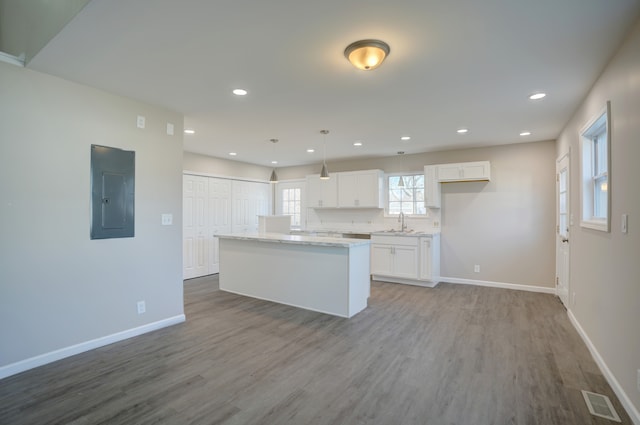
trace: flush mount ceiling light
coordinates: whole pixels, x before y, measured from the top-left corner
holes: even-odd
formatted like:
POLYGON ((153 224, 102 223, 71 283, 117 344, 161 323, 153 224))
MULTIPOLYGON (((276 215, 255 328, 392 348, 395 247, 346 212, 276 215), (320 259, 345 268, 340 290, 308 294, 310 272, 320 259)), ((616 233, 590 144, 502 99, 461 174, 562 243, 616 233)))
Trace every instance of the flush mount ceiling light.
MULTIPOLYGON (((278 178, 277 176, 275 167, 274 167, 270 176, 269 181, 271 183, 278 183, 278 178)), ((275 139, 270 139, 270 141, 273 145, 274 157, 275 155, 275 146, 278 142, 280 140, 273 138, 275 139)), ((277 164, 277 160, 274 160, 270 162, 273 164, 277 164)))
POLYGON ((401 139, 403 141, 408 141, 412 138, 409 136, 402 136, 401 139))
POLYGON ((247 90, 239 88, 232 90, 233 94, 234 94, 238 96, 243 96, 247 94, 248 93, 247 90))
POLYGON ((521 136, 527 136, 531 135, 531 132, 527 131, 524 131, 519 134, 521 136))
POLYGON ((186 134, 195 134, 195 131, 192 129, 185 129, 184 132, 186 134))
POLYGON ((462 134, 464 134, 468 132, 468 129, 464 128, 460 128, 462 129, 458 129, 457 132, 457 133, 462 134))
POLYGON ((529 98, 531 100, 538 100, 544 98, 546 95, 547 94, 542 92, 538 92, 530 95, 529 98))
POLYGON ((315 149, 310 149, 312 148, 308 149, 305 151, 308 153, 314 153, 315 151, 315 149))
POLYGON ((388 44, 379 40, 368 39, 354 42, 347 47, 344 52, 345 57, 352 63, 352 65, 361 70, 372 70, 378 67, 390 53, 390 48, 388 44))
POLYGON ((323 141, 324 149, 323 160, 323 164, 320 175, 320 179, 325 180, 329 179, 330 177, 326 164, 326 136, 329 132, 329 130, 320 130, 320 133, 323 134, 323 141))
POLYGON ((362 142, 358 141, 357 141, 353 143, 353 146, 357 147, 361 147, 363 144, 362 142))

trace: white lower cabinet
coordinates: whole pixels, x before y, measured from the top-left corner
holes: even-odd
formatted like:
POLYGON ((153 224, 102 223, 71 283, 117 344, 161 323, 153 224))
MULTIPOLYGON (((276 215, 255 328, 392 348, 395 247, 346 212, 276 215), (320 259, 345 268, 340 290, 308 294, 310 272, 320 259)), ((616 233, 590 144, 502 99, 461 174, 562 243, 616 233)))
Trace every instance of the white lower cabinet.
POLYGON ((433 287, 437 284, 439 276, 439 235, 386 235, 372 234, 371 239, 371 273, 374 280, 433 287))

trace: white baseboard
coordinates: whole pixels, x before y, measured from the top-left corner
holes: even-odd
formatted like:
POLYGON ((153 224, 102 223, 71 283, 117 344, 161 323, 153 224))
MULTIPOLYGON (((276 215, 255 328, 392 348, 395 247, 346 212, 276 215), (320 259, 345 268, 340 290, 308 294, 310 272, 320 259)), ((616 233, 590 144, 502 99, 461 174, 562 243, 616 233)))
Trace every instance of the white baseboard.
POLYGON ((185 315, 181 314, 176 316, 102 337, 66 347, 0 367, 0 379, 8 377, 61 359, 120 341, 146 333, 183 322, 185 321, 185 315))
POLYGON ((568 316, 571 322, 587 346, 592 356, 606 379, 635 425, 640 425, 640 413, 619 383, 594 345, 574 315, 571 310, 567 310, 568 316))
POLYGON ((445 277, 440 277, 440 282, 452 283, 470 285, 501 288, 533 292, 546 293, 555 295, 556 291, 555 287, 550 287, 527 285, 498 282, 477 280, 459 278, 445 277))

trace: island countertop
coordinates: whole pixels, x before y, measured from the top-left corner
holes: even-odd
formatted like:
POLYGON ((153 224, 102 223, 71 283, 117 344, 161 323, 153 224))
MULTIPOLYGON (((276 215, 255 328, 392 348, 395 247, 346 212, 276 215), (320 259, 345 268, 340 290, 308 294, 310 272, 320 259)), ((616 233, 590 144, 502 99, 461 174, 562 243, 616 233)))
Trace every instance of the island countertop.
POLYGON ((366 239, 360 239, 303 235, 295 235, 275 233, 234 233, 230 234, 217 234, 213 236, 224 239, 246 240, 289 244, 324 246, 344 247, 349 248, 364 245, 369 245, 370 241, 366 239))

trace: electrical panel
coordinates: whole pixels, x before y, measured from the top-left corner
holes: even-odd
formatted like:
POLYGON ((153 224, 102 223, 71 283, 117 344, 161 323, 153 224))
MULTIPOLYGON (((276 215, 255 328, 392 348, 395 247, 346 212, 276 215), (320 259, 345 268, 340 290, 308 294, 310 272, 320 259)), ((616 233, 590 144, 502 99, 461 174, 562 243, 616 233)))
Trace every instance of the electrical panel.
POLYGON ((135 160, 135 152, 91 144, 91 239, 100 239, 134 237, 135 160))

